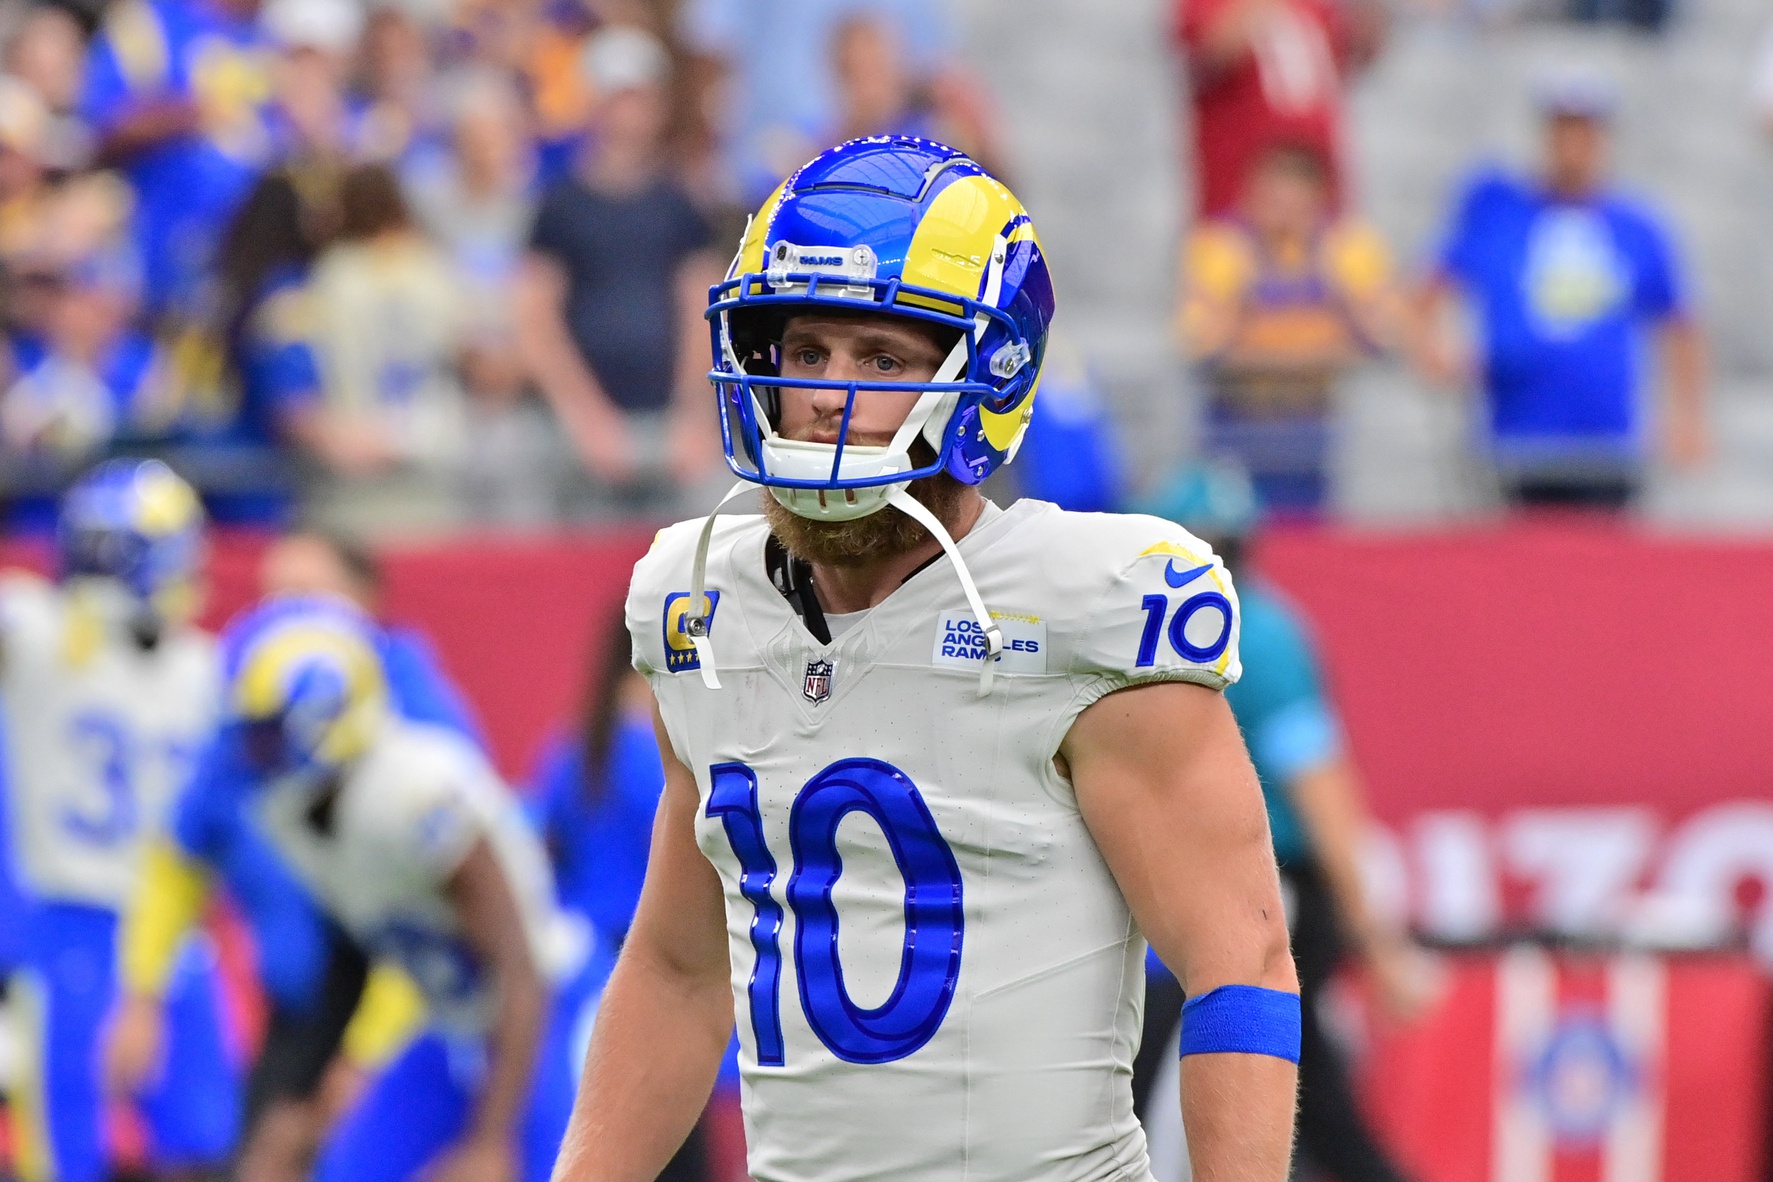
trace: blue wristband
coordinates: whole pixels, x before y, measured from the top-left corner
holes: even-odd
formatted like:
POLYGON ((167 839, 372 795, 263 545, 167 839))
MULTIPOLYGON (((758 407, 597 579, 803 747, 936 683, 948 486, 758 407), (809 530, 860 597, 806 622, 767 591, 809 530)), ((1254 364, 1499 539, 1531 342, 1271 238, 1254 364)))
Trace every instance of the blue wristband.
POLYGON ((1302 1017, 1299 994, 1246 985, 1225 985, 1188 1000, 1183 1007, 1180 1056, 1210 1053, 1241 1053, 1267 1055, 1298 1063, 1300 1054, 1302 1017))

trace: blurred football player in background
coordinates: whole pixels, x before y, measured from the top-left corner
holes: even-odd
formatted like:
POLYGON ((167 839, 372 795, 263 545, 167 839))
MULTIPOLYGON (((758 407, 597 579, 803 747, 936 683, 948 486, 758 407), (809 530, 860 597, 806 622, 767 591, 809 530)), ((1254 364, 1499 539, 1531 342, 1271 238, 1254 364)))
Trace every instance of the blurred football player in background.
MULTIPOLYGON (((329 1122, 363 1086, 365 1074, 402 1048, 423 1014, 407 978, 391 965, 375 965, 318 903, 248 813, 256 773, 225 738, 208 742, 182 799, 183 834, 192 849, 217 868, 255 934, 257 972, 270 1003, 269 1028, 249 1080, 239 1174, 248 1180, 303 1174, 329 1122)), ((370 550, 340 535, 296 530, 273 543, 261 561, 260 582, 265 596, 332 595, 374 614, 383 604, 382 569, 370 550)), ((479 744, 481 732, 464 696, 444 673, 428 641, 415 629, 384 624, 373 632, 388 684, 391 705, 403 719, 448 727, 479 744)), ((112 1081, 121 1091, 132 1087, 159 1054, 162 982, 153 974, 131 980, 110 1041, 112 1081)))
POLYGON ((1029 417, 1055 304, 1044 255, 1021 203, 961 152, 925 140, 884 136, 838 146, 805 165, 765 203, 709 308, 728 463, 743 479, 726 500, 764 484, 763 515, 687 522, 663 531, 634 574, 627 609, 636 662, 655 692, 665 786, 641 905, 606 993, 558 1177, 566 1182, 652 1179, 700 1116, 737 1013, 751 1175, 773 1178, 1151 1178, 1128 1082, 1137 1039, 1147 936, 1181 970, 1193 995, 1181 1088, 1197 1177, 1278 1182, 1288 1173, 1299 1039, 1298 997, 1260 793, 1222 689, 1238 677, 1236 598, 1221 563, 1181 527, 1150 517, 1070 514, 1033 500, 999 510, 976 487, 1014 453, 1029 417))
MULTIPOLYGON (((144 857, 216 716, 218 671, 212 640, 191 623, 199 607, 204 518, 193 490, 159 461, 113 460, 94 469, 66 495, 56 536, 57 576, 53 584, 17 572, 0 577, 0 705, 7 721, 7 785, 19 868, 29 900, 19 1003, 28 1024, 25 1079, 14 1091, 20 1174, 32 1182, 97 1182, 111 1174, 105 1095, 98 1072, 100 1037, 115 997, 118 915, 139 885, 144 857)), ((200 938, 182 938, 168 947, 166 1056, 133 1093, 151 1130, 153 1168, 164 1178, 201 1176, 227 1162, 239 1123, 238 1072, 225 1043, 213 953, 200 938)))
MULTIPOLYGON (((330 1182, 386 1182, 426 1175, 440 1181, 544 1179, 570 1102, 570 1076, 548 1080, 535 1072, 553 977, 570 968, 577 951, 554 910, 547 862, 515 803, 476 747, 452 729, 404 720, 393 713, 369 618, 337 599, 284 597, 257 608, 231 628, 225 661, 227 715, 222 737, 257 773, 248 803, 279 854, 355 946, 398 963, 419 987, 431 1022, 352 1108, 321 1153, 313 1176, 330 1182)), ((125 934, 126 955, 161 961, 168 913, 205 889, 188 862, 202 858, 202 818, 182 806, 202 801, 189 792, 178 806, 162 863, 167 875, 132 908, 125 934)))
MULTIPOLYGON (((1210 543, 1239 581, 1245 675, 1224 694, 1247 740, 1264 795, 1274 847, 1289 905, 1291 940, 1300 980, 1303 1017, 1300 1080, 1299 1137, 1302 1157, 1341 1182, 1394 1182, 1404 1177, 1378 1143, 1357 1107, 1342 1055, 1327 1034, 1318 1008, 1338 964, 1351 955, 1366 972, 1383 1017, 1404 1021, 1419 1013, 1434 992, 1431 967, 1394 918, 1369 903, 1359 859, 1372 822, 1336 711, 1328 694, 1307 623, 1289 600, 1243 565, 1246 540, 1259 521, 1261 506, 1249 475, 1232 463, 1183 468, 1145 508, 1178 523, 1210 543)), ((1143 1043, 1135 1063, 1135 1095, 1143 1114, 1165 1048, 1183 1014, 1184 987, 1154 958, 1148 969, 1143 1043)))

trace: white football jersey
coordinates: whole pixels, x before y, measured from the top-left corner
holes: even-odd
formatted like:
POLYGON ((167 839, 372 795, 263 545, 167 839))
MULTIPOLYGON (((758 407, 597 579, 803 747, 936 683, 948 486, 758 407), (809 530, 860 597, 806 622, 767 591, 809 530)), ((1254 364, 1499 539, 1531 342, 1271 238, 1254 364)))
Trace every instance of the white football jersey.
POLYGON ((328 813, 316 814, 310 780, 292 776, 269 785, 256 802, 267 833, 325 907, 367 952, 399 962, 424 994, 434 1020, 465 1033, 483 1032, 491 1015, 487 978, 465 940, 444 886, 480 838, 486 837, 513 890, 533 951, 544 977, 558 977, 571 970, 577 950, 572 929, 556 911, 551 873, 544 851, 516 801, 477 748, 458 733, 444 727, 389 718, 371 749, 350 767, 328 813))
POLYGON ((708 559, 710 640, 722 689, 707 688, 684 625, 698 521, 668 528, 636 568, 626 609, 638 668, 650 676, 675 755, 695 773, 701 796, 696 838, 724 884, 752 1176, 763 1182, 834 1182, 841 1179, 1149 1179, 1145 1139, 1132 1111, 1130 1068, 1140 1036, 1145 943, 1053 759, 1077 714, 1109 692, 1135 684, 1179 679, 1220 689, 1238 676, 1238 612, 1230 578, 1205 545, 1177 526, 1151 517, 1075 514, 1026 499, 1004 512, 991 505, 958 546, 1006 641, 990 694, 980 696, 984 640, 948 559, 926 566, 830 645, 818 644, 766 574, 764 519, 738 516, 718 523, 708 559))
POLYGON ((0 577, 0 701, 6 741, 4 783, 24 886, 40 898, 122 909, 135 887, 145 842, 162 828, 168 804, 180 788, 216 717, 219 671, 212 638, 193 627, 173 628, 150 650, 82 605, 77 596, 33 576, 11 573, 0 577))

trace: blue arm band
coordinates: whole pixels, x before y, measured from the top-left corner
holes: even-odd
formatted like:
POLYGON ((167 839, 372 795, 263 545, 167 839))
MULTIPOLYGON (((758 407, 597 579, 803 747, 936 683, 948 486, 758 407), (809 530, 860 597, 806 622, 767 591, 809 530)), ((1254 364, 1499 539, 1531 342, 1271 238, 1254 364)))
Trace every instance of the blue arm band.
POLYGON ((1298 1063, 1300 1054, 1302 1017, 1298 994, 1245 985, 1225 985, 1188 1000, 1183 1007, 1180 1056, 1208 1053, 1241 1053, 1267 1055, 1298 1063))

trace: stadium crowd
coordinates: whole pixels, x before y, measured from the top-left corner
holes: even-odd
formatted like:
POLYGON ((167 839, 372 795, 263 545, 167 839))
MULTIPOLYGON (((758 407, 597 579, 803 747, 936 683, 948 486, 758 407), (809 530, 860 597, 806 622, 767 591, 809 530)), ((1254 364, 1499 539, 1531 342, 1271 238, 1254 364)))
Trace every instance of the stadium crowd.
MULTIPOLYGON (((158 454, 196 483, 216 523, 282 526, 298 519, 369 536, 675 516, 697 509, 722 477, 717 429, 705 398, 702 304, 748 211, 816 147, 865 133, 906 132, 951 141, 999 172, 1010 166, 985 88, 953 48, 955 14, 928 0, 434 2, 416 0, 137 0, 81 4, 13 0, 0 9, 0 315, 0 502, 7 531, 44 531, 58 490, 104 454, 158 454)), ((1648 452, 1638 356, 1647 337, 1661 342, 1669 378, 1668 452, 1685 464, 1704 455, 1705 352, 1687 305, 1679 249, 1658 214, 1614 193, 1606 167, 1612 96, 1600 78, 1546 78, 1544 159, 1530 175, 1475 177, 1425 266, 1401 267, 1357 205, 1346 171, 1345 96, 1386 43, 1380 6, 1327 0, 1192 0, 1174 7, 1198 209, 1181 251, 1175 332, 1206 406, 1200 450, 1248 467, 1271 510, 1315 515, 1326 507, 1337 381, 1376 358, 1406 358, 1427 384, 1481 389, 1490 408, 1492 455, 1512 500, 1628 502, 1648 452), (1485 340, 1461 342, 1452 308, 1480 311, 1485 340)), ((1088 507, 1123 503, 1131 490, 1088 364, 1074 349, 1031 445, 1024 490, 1088 507), (1086 474, 1043 455, 1091 456, 1086 474)))
POLYGON ((9 4, 3 13, 6 348, 0 428, 10 529, 43 528, 52 492, 104 453, 162 454, 197 483, 216 522, 277 524, 295 516, 355 530, 413 532, 476 523, 519 527, 613 515, 670 515, 718 464, 718 443, 699 379, 706 336, 699 310, 747 210, 816 145, 867 132, 921 131, 994 156, 977 88, 947 54, 940 13, 913 4, 361 3, 356 0, 135 0, 101 6, 9 4), (796 69, 757 70, 747 37, 796 58, 796 69))

